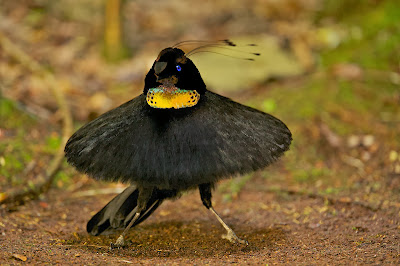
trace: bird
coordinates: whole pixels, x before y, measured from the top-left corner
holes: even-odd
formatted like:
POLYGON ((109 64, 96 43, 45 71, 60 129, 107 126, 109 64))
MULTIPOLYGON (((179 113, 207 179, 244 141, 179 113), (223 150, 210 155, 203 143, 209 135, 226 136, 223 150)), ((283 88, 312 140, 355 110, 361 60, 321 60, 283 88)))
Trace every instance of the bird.
MULTIPOLYGON (((274 162, 289 149, 292 139, 292 134, 286 125, 276 117, 256 109, 241 104, 209 90, 203 80, 199 71, 189 56, 207 47, 218 46, 214 44, 206 44, 187 53, 179 48, 183 42, 162 50, 146 75, 143 93, 116 108, 105 113, 78 129, 68 140, 64 150, 67 161, 79 171, 85 173, 96 180, 127 183, 128 187, 114 198, 87 222, 87 232, 95 236, 120 230, 124 231, 111 246, 120 248, 126 245, 125 237, 130 228, 136 226, 150 216, 165 200, 178 198, 186 191, 195 189, 199 190, 202 203, 217 219, 226 230, 223 238, 240 245, 248 245, 247 241, 238 237, 215 210, 212 203, 212 193, 218 181, 262 169, 274 162)), ((236 45, 226 39, 223 44, 230 46, 236 45)))

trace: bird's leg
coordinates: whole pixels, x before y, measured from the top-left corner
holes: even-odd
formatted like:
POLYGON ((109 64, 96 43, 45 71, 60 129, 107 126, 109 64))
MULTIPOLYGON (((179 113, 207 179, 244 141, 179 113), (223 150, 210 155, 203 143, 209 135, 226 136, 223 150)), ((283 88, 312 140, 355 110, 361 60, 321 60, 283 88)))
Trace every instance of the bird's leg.
POLYGON ((142 212, 146 210, 146 207, 149 200, 153 192, 154 187, 138 187, 139 193, 137 201, 137 205, 133 211, 136 211, 135 215, 119 237, 118 238, 115 243, 111 243, 111 248, 119 248, 125 246, 125 243, 124 238, 128 231, 139 218, 142 212))
POLYGON ((248 245, 248 242, 237 237, 233 230, 226 224, 214 209, 212 206, 212 200, 211 202, 212 194, 212 184, 210 183, 206 183, 208 184, 203 184, 199 185, 199 188, 201 199, 205 207, 211 211, 216 217, 221 224, 226 230, 227 234, 222 236, 222 238, 226 239, 233 243, 248 245))

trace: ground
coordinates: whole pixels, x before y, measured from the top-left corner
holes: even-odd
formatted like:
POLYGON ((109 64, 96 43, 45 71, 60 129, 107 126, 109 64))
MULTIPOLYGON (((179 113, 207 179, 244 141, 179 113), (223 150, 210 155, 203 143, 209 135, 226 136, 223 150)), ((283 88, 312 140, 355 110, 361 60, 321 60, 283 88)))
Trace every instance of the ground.
POLYGON ((0 224, 2 234, 0 255, 2 264, 12 264, 21 262, 17 255, 31 263, 82 264, 118 263, 165 264, 225 264, 229 263, 266 264, 348 264, 396 264, 400 263, 399 227, 398 208, 391 208, 374 210, 362 205, 341 201, 330 203, 323 198, 304 195, 267 192, 260 188, 265 188, 265 180, 256 176, 239 194, 237 198, 229 202, 224 202, 217 188, 214 204, 216 208, 239 236, 248 240, 249 245, 245 247, 232 244, 220 237, 224 230, 211 214, 203 207, 197 191, 183 195, 181 199, 166 202, 146 221, 139 226, 131 230, 127 237, 128 246, 122 249, 109 250, 109 244, 116 239, 117 235, 94 237, 87 234, 85 230, 86 223, 93 213, 105 205, 112 196, 97 195, 89 197, 81 196, 75 197, 73 193, 54 191, 38 202, 32 202, 3 217, 0 224))
MULTIPOLYGON (((85 229, 87 221, 124 187, 120 184, 101 183, 77 172, 63 160, 48 191, 35 200, 0 204, 0 264, 115 264, 229 264, 400 264, 400 108, 400 23, 399 0, 374 1, 272 0, 221 1, 193 8, 190 1, 166 1, 155 10, 151 0, 125 1, 120 17, 124 27, 124 43, 114 55, 107 50, 107 42, 103 42, 103 29, 109 27, 110 20, 104 20, 104 7, 101 2, 64 0, 53 2, 35 0, 11 1, 0 0, 0 81, 0 203, 13 192, 34 187, 49 171, 68 137, 84 123, 142 93, 144 77, 160 50, 181 40, 216 40, 231 38, 242 45, 238 50, 257 52, 257 46, 245 45, 256 42, 262 54, 254 61, 235 59, 249 54, 225 49, 216 51, 229 54, 228 58, 211 53, 200 53, 192 56, 209 89, 242 103, 272 114, 285 122, 293 134, 293 142, 289 150, 278 162, 259 172, 222 181, 216 188, 213 199, 216 210, 240 237, 248 240, 249 246, 237 246, 221 238, 224 230, 212 214, 202 205, 198 191, 187 192, 180 199, 165 202, 144 222, 129 232, 126 248, 109 250, 110 243, 116 240, 117 234, 97 237, 89 236, 85 229), (74 124, 68 127, 68 113, 74 124)), ((119 0, 106 0, 111 5, 119 0)))

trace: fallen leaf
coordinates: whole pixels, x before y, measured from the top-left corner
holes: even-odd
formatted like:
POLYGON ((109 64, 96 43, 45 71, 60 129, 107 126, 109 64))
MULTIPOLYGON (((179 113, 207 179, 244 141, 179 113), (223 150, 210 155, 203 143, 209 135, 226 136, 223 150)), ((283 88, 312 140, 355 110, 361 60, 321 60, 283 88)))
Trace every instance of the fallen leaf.
POLYGON ((27 261, 27 257, 23 255, 17 254, 12 254, 12 258, 13 257, 20 260, 24 262, 27 261))
POLYGON ((128 263, 129 264, 133 264, 133 262, 132 261, 124 260, 120 260, 120 262, 128 263))
POLYGON ((3 192, 0 192, 0 202, 1 202, 8 198, 8 197, 7 193, 3 192))
POLYGON ((49 206, 50 205, 46 202, 43 201, 39 202, 39 205, 43 208, 48 208, 49 206))
POLYGON ((162 210, 162 211, 159 212, 160 216, 164 216, 162 217, 167 216, 171 213, 171 212, 162 210))
POLYGON ((351 64, 345 63, 347 64, 341 63, 343 64, 338 64, 333 67, 333 72, 335 76, 346 80, 358 80, 362 78, 363 76, 363 71, 360 66, 359 66, 355 64, 351 64))
POLYGON ((389 156, 389 160, 392 162, 396 161, 398 157, 399 159, 400 157, 396 151, 392 150, 391 152, 390 150, 389 156))
POLYGON ((342 145, 342 141, 341 137, 334 132, 325 124, 321 124, 320 127, 320 132, 321 134, 326 140, 329 144, 331 146, 335 148, 337 148, 341 146, 342 145))
POLYGON ((80 238, 77 232, 74 232, 73 235, 79 242, 80 238))

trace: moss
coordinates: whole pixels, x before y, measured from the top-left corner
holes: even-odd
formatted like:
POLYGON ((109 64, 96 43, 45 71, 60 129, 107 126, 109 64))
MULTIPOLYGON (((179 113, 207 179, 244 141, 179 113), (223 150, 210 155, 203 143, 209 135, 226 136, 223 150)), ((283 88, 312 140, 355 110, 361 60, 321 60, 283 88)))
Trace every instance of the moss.
POLYGON ((0 156, 2 163, 0 167, 0 176, 5 177, 4 179, 0 179, 0 187, 12 186, 19 185, 25 182, 27 177, 25 175, 26 166, 30 163, 35 156, 34 149, 35 151, 35 144, 30 141, 28 136, 32 129, 32 128, 36 126, 36 120, 30 115, 25 112, 20 108, 19 108, 17 103, 5 98, 0 98, 0 119, 2 122, 1 126, 7 132, 0 143, 0 156))

